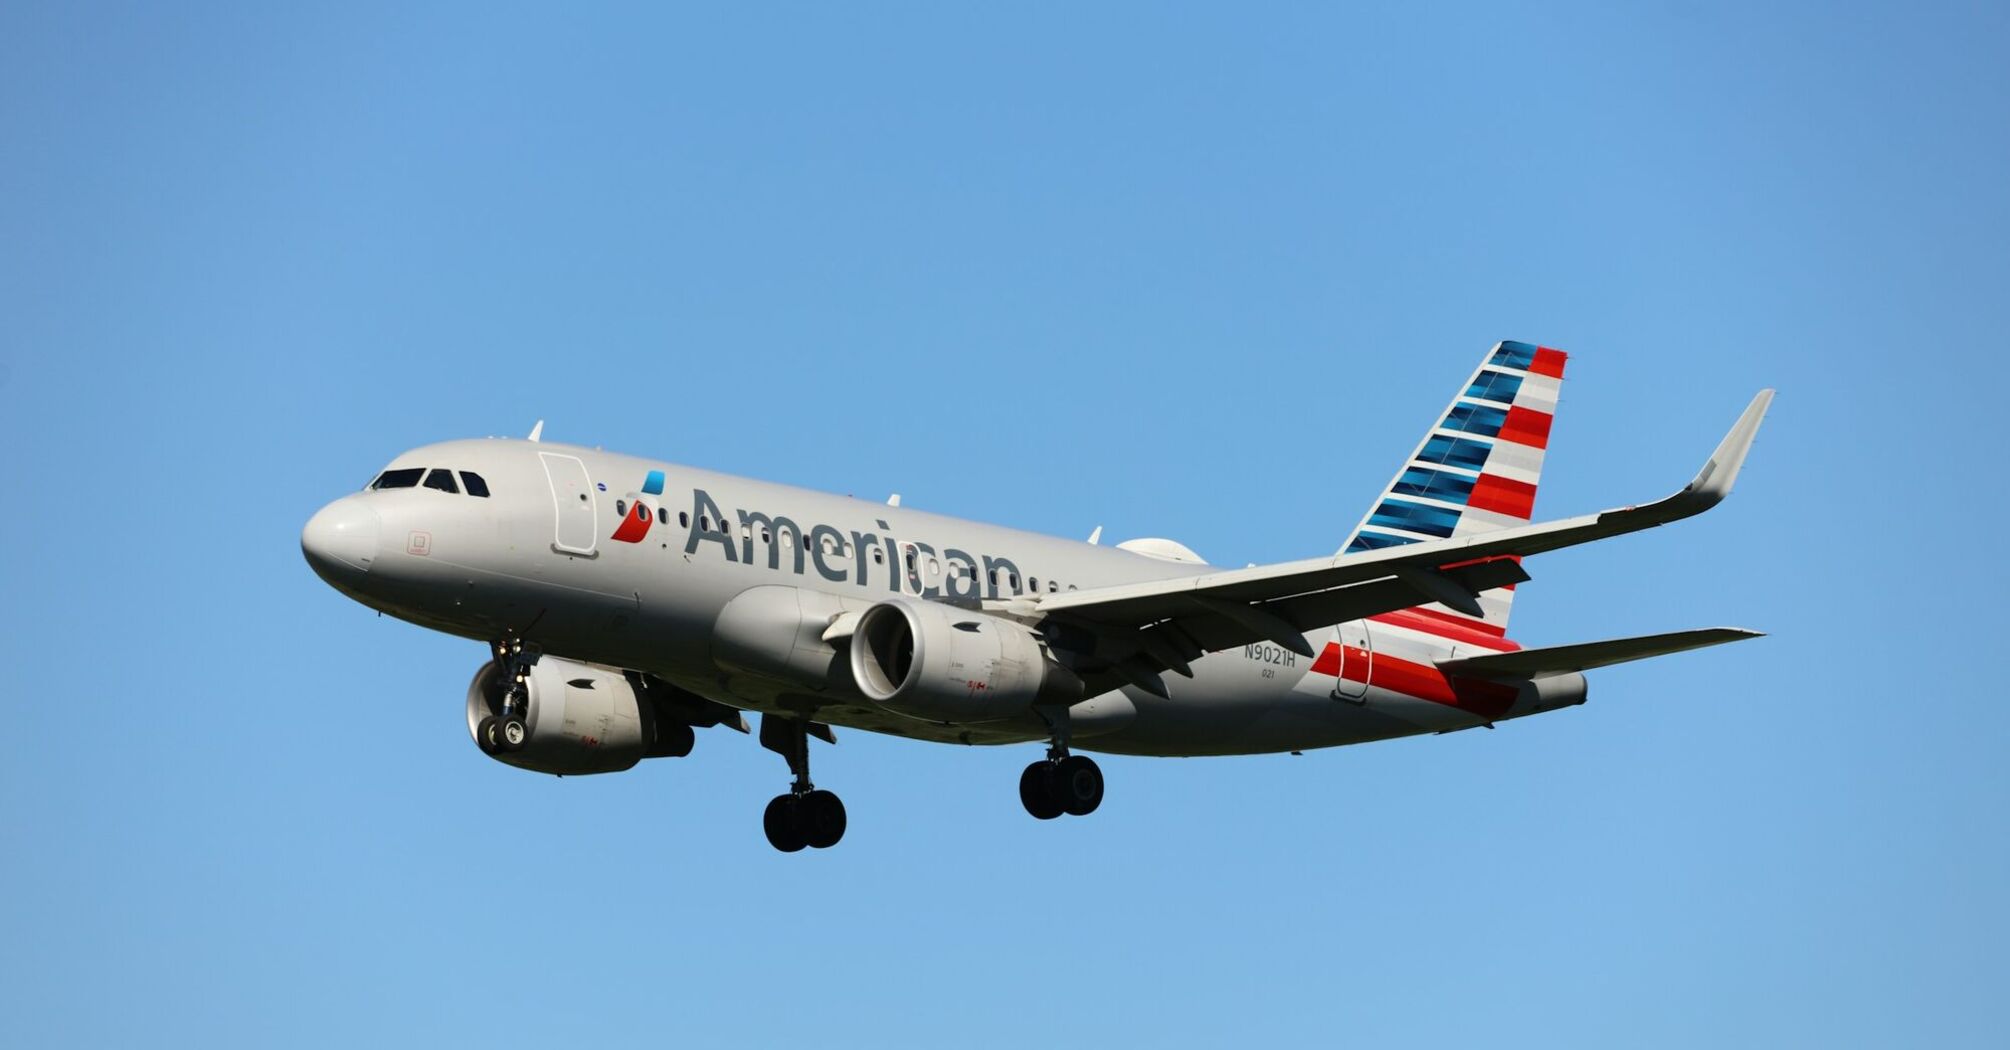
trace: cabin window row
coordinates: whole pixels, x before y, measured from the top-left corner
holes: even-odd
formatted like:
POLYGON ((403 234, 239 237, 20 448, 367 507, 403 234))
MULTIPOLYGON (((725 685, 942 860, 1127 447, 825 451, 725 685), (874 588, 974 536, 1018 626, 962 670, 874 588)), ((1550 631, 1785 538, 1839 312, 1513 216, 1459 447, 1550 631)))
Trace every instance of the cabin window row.
MULTIPOLYGON (((932 556, 927 558, 925 564, 918 562, 916 552, 911 548, 905 553, 904 564, 909 575, 919 577, 926 570, 925 579, 931 583, 943 577, 942 561, 932 556)), ((847 559, 851 556, 850 545, 842 540, 825 537, 822 554, 829 558, 847 559)), ((995 586, 1019 592, 1019 574, 1000 569, 996 573, 995 586)), ((733 532, 724 521, 714 522, 708 514, 697 517, 701 532, 733 532)), ((949 576, 954 579, 975 578, 979 573, 976 567, 958 562, 950 565, 949 576)), ((869 550, 874 565, 885 565, 884 548, 874 544, 869 550)), ((793 548, 797 538, 791 531, 781 531, 778 540, 784 548, 793 548)), ((751 524, 743 523, 737 531, 741 540, 751 540, 756 532, 751 524)), ((667 526, 671 517, 667 507, 658 507, 654 513, 660 523, 667 526)), ((1039 593, 1041 586, 1038 576, 1027 576, 1027 592, 1039 593)), ((777 542, 777 538, 767 527, 758 530, 761 543, 777 542)), ((616 500, 615 509, 618 517, 628 517, 629 508, 626 500, 616 500)), ((678 512, 677 521, 679 528, 689 528, 691 519, 689 512, 678 512)), ((1057 593, 1063 589, 1058 581, 1049 578, 1045 589, 1050 593, 1057 593)))

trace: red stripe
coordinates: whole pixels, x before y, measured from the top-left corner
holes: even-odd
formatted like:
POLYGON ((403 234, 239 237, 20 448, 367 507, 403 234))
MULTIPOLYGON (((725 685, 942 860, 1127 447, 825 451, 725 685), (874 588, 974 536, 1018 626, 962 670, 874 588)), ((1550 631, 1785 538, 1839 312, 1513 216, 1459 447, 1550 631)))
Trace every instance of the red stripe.
POLYGON ((1342 665, 1339 646, 1334 642, 1328 642, 1310 669, 1310 673, 1338 677, 1342 665))
POLYGON ((1417 631, 1445 639, 1499 651, 1515 651, 1521 648, 1518 644, 1505 638, 1505 628, 1434 610, 1422 608, 1413 608, 1369 617, 1376 622, 1417 631))
POLYGON ((1546 447, 1553 419, 1553 415, 1518 406, 1510 408, 1498 437, 1503 440, 1542 449, 1546 447))
POLYGON ((1511 709, 1519 694, 1519 687, 1493 681, 1446 675, 1436 667, 1376 652, 1371 657, 1363 650, 1349 648, 1345 662, 1339 661, 1337 644, 1331 642, 1314 666, 1313 672, 1344 678, 1408 696, 1457 708, 1488 719, 1501 717, 1511 709))
POLYGON ((1471 565, 1481 564, 1492 561, 1501 560, 1511 561, 1518 564, 1522 561, 1523 555, 1496 555, 1487 557, 1475 558, 1441 564, 1436 567, 1442 571, 1448 571, 1471 565))
POLYGON ((1531 516, 1536 486, 1496 475, 1480 474, 1468 499, 1468 506, 1526 520, 1531 516))
POLYGON ((1528 370, 1532 373, 1560 379, 1563 375, 1564 366, 1568 355, 1561 351, 1539 346, 1528 370))

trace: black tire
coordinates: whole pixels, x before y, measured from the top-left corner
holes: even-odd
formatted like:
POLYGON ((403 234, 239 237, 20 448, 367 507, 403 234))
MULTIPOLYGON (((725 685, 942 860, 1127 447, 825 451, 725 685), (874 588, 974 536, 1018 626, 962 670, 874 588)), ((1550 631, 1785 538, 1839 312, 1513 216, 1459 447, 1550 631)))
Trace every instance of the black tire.
POLYGON ((513 752, 522 750, 528 740, 528 731, 527 724, 522 717, 513 715, 499 720, 496 729, 496 742, 501 750, 513 752))
POLYGON ((803 840, 812 848, 823 849, 837 844, 842 838, 847 826, 846 812, 840 799, 831 791, 817 790, 807 794, 798 802, 796 811, 803 840))
POLYGON ((798 816, 798 802, 793 795, 776 796, 767 806, 763 818, 764 831, 769 842, 776 849, 786 854, 802 850, 807 845, 798 816))
POLYGON ((485 716, 478 725, 475 734, 477 745, 483 753, 492 756, 498 754, 501 749, 497 739, 496 732, 498 719, 493 716, 485 716))
POLYGON ((1104 780, 1099 768, 1093 761, 1085 756, 1076 755, 1064 759, 1056 766, 1051 778, 1054 793, 1065 812, 1071 815, 1084 816, 1094 812, 1101 802, 1104 794, 1104 780))
POLYGON ((1022 803, 1028 813, 1037 819, 1050 820, 1060 816, 1064 810, 1061 801, 1053 790, 1052 773, 1054 766, 1045 760, 1029 765, 1022 773, 1020 784, 1020 795, 1022 803))

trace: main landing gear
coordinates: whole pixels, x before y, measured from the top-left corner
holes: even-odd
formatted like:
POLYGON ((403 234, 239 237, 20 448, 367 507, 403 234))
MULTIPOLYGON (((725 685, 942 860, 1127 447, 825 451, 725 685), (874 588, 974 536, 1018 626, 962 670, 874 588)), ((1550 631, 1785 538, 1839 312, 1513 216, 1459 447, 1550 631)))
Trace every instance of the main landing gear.
POLYGON ((1040 712, 1047 721, 1052 734, 1046 759, 1029 765, 1022 773, 1019 788, 1021 801, 1028 813, 1040 820, 1053 819, 1063 814, 1083 816, 1096 811, 1104 796, 1104 779, 1098 766, 1086 756, 1072 756, 1068 750, 1069 735, 1066 709, 1054 713, 1040 712))
POLYGON ((790 792, 772 799, 764 811, 763 826, 769 842, 779 851, 793 853, 808 847, 822 849, 835 845, 842 837, 846 828, 846 814, 842 803, 834 792, 814 788, 809 776, 808 741, 811 725, 807 720, 764 714, 761 719, 760 740, 763 747, 781 754, 788 762, 793 778, 790 792))
POLYGON ((513 635, 491 643, 493 658, 506 684, 499 713, 485 718, 478 724, 476 737, 479 748, 490 755, 521 750, 527 741, 529 733, 527 728, 529 694, 526 682, 532 666, 537 662, 539 655, 536 651, 526 651, 522 639, 513 635))

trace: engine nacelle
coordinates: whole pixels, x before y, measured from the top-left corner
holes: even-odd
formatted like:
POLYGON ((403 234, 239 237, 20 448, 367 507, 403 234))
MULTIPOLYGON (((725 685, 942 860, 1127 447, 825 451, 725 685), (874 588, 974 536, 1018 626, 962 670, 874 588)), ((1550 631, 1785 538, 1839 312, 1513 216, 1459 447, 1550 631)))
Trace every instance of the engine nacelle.
MULTIPOLYGON (((526 683, 528 737, 522 750, 493 754, 498 761, 526 770, 557 775, 578 775, 624 771, 646 757, 679 757, 689 753, 694 742, 691 726, 661 717, 648 697, 640 694, 620 670, 544 656, 532 668, 526 683)), ((478 670, 467 691, 466 719, 471 739, 483 719, 500 712, 507 681, 498 665, 491 661, 478 670)))
POLYGON ((931 721, 958 724, 994 721, 1022 714, 1038 701, 1070 704, 1082 698, 1083 686, 1077 675, 1053 661, 1030 629, 1004 618, 916 599, 893 599, 874 605, 862 614, 850 639, 849 661, 856 688, 868 699, 897 713, 931 721))

